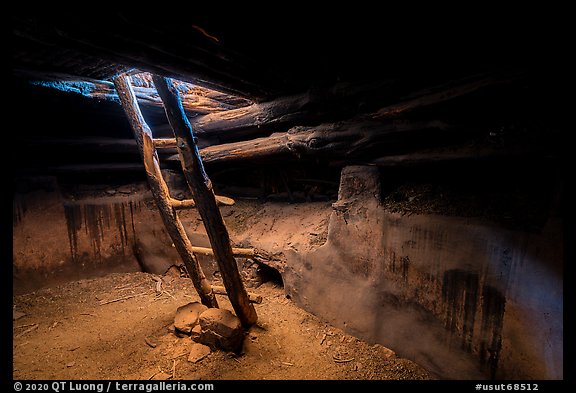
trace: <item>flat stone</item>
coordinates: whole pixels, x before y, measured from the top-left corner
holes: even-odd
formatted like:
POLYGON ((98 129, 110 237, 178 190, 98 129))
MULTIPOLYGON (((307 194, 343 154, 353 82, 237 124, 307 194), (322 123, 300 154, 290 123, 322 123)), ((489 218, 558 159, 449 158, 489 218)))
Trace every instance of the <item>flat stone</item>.
POLYGON ((239 318, 227 310, 222 309, 210 308, 202 313, 199 318, 199 324, 202 330, 199 340, 203 344, 207 345, 213 349, 222 349, 226 351, 238 352, 241 349, 244 337, 244 332, 239 318))
POLYGON ((386 358, 394 358, 396 357, 396 353, 390 349, 383 346, 379 344, 375 344, 374 343, 373 348, 379 352, 386 358))
POLYGON ((199 315, 208 309, 206 306, 198 302, 192 302, 178 308, 174 320, 174 326, 176 330, 186 334, 190 334, 192 328, 198 324, 199 315))
POLYGON ((196 363, 201 360, 203 359, 211 353, 211 349, 207 346, 199 343, 194 343, 191 348, 191 350, 188 359, 189 362, 196 363))

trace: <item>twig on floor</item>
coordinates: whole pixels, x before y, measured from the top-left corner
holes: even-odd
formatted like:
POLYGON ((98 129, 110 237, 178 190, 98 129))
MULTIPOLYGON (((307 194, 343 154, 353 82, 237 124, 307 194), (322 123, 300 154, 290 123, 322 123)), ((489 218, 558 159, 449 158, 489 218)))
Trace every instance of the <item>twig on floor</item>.
POLYGON ((339 363, 345 363, 353 361, 356 358, 343 359, 333 355, 333 358, 334 362, 339 363))
POLYGON ((33 331, 38 328, 39 325, 38 324, 34 324, 34 325, 22 332, 18 335, 15 337, 18 338, 24 335, 33 331))
POLYGON ((27 327, 33 326, 38 324, 34 323, 31 323, 33 324, 27 324, 14 327, 16 329, 27 327))
POLYGON ((131 295, 115 299, 107 301, 101 301, 100 304, 101 306, 104 305, 112 303, 121 301, 140 296, 146 295, 146 293, 140 293, 142 294, 132 295, 131 295))
POLYGON ((162 371, 157 371, 159 372, 156 372, 149 377, 148 380, 153 380, 151 379, 162 371))
POLYGON ((173 295, 168 292, 164 290, 164 291, 161 292, 164 293, 171 297, 175 300, 177 300, 173 295))
POLYGON ((153 348, 156 348, 157 346, 157 344, 153 342, 146 337, 144 337, 144 342, 145 340, 146 344, 153 348))
POLYGON ((162 281, 161 277, 156 276, 152 275, 151 277, 156 283, 156 288, 155 288, 157 295, 161 295, 162 293, 162 281))

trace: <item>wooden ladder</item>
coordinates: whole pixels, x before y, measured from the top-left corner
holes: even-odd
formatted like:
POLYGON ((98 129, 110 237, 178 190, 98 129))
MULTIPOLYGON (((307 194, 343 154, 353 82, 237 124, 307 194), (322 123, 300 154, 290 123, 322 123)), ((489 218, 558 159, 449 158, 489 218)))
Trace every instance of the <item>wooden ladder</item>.
POLYGON ((257 251, 249 248, 232 248, 227 230, 217 204, 229 205, 235 203, 232 199, 214 195, 210 181, 203 167, 196 144, 196 140, 182 106, 179 94, 170 79, 157 76, 152 77, 164 105, 167 116, 175 135, 175 139, 154 139, 151 131, 142 115, 128 75, 120 75, 113 80, 123 108, 131 125, 143 162, 149 185, 167 231, 188 272, 202 303, 209 307, 217 308, 218 304, 214 294, 223 292, 212 287, 204 275, 195 253, 211 254, 215 257, 224 283, 226 292, 237 315, 246 328, 257 322, 256 312, 242 282, 234 256, 252 257, 257 251), (169 189, 162 175, 159 159, 156 148, 177 148, 184 173, 194 199, 178 200, 171 197, 169 189), (197 207, 207 232, 212 248, 196 247, 192 245, 178 216, 178 210, 197 207))

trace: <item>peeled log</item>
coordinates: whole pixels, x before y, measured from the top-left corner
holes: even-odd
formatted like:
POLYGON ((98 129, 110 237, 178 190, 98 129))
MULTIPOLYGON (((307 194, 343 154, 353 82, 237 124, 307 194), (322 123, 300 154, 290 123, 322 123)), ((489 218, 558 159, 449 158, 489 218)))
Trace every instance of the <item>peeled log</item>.
MULTIPOLYGON (((360 120, 325 124, 315 127, 294 127, 285 133, 277 133, 265 138, 259 138, 252 140, 212 146, 202 149, 200 154, 204 163, 233 163, 248 160, 256 160, 291 156, 299 158, 305 156, 340 158, 353 158, 362 156, 365 150, 404 136, 409 137, 410 131, 442 131, 452 127, 440 121, 393 121, 383 122, 367 119, 360 120)), ((179 156, 175 155, 167 158, 169 160, 178 160, 179 156)))
POLYGON ((347 117, 357 114, 361 107, 365 110, 377 109, 377 107, 372 108, 365 106, 370 102, 378 102, 379 99, 388 95, 391 82, 374 82, 358 85, 351 85, 344 83, 338 83, 330 88, 322 89, 317 89, 301 94, 281 97, 274 100, 255 104, 219 113, 212 113, 191 119, 191 124, 196 133, 204 137, 217 136, 220 140, 225 140, 230 137, 243 138, 261 133, 263 129, 269 132, 281 129, 286 129, 296 124, 304 125, 312 122, 316 123, 323 120, 335 120, 335 115, 340 118, 347 117))
MULTIPOLYGON (((253 160, 285 154, 292 154, 288 146, 289 139, 287 133, 272 134, 271 137, 259 138, 252 140, 211 146, 203 149, 200 152, 203 162, 207 163, 220 162, 236 162, 246 160, 253 160)), ((173 160, 176 156, 171 156, 167 160, 173 160)))
MULTIPOLYGON (((91 98, 99 100, 114 101, 118 102, 119 98, 112 82, 105 81, 86 78, 72 80, 67 76, 60 76, 60 78, 67 78, 67 80, 46 80, 33 82, 34 85, 60 90, 65 92, 79 94, 85 97, 91 98)), ((192 94, 182 94, 182 105, 187 113, 193 115, 200 114, 204 115, 215 112, 228 110, 238 108, 236 106, 201 95, 192 93, 192 94)), ((149 87, 132 87, 136 97, 138 104, 144 107, 151 107, 162 109, 162 102, 155 88, 149 87)))
MULTIPOLYGON (((262 129, 271 131, 278 130, 278 126, 290 127, 295 124, 304 125, 320 121, 336 113, 353 115, 359 112, 357 105, 368 98, 367 102, 377 102, 381 98, 386 98, 386 93, 390 86, 386 83, 374 83, 353 87, 338 85, 328 89, 297 95, 282 97, 275 100, 221 112, 208 114, 190 120, 196 134, 204 136, 217 135, 225 138, 229 135, 245 137, 256 134, 262 129)), ((371 108, 364 106, 363 111, 378 110, 368 116, 379 120, 397 118, 419 109, 438 104, 473 93, 479 90, 518 79, 520 75, 481 75, 451 83, 421 90, 401 98, 402 102, 380 108, 376 107, 371 108)))

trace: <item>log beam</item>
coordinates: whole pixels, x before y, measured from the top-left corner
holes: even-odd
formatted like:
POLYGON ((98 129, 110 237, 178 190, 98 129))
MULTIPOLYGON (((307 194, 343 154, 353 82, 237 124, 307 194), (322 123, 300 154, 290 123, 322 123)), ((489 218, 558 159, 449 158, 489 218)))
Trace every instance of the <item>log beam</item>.
POLYGON ((153 145, 152 133, 145 121, 139 108, 136 97, 131 87, 129 76, 121 75, 113 79, 123 107, 133 130, 138 147, 143 160, 148 181, 165 226, 186 268, 203 304, 209 307, 218 307, 217 301, 196 257, 192 251, 190 242, 175 209, 172 207, 168 188, 162 177, 159 160, 153 145))
MULTIPOLYGON (((31 84, 42 87, 54 89, 69 93, 78 94, 93 99, 118 102, 119 98, 112 83, 105 81, 86 78, 71 80, 35 80, 31 84)), ((237 108, 237 106, 202 95, 199 90, 199 94, 191 93, 182 95, 182 104, 188 115, 206 115, 214 112, 225 111, 237 108)), ((145 108, 156 108, 161 110, 163 106, 155 88, 151 87, 132 87, 136 97, 138 104, 145 108)), ((63 75, 62 78, 70 78, 63 75)))
POLYGON ((448 85, 425 90, 412 94, 413 98, 405 100, 397 104, 384 107, 372 114, 372 118, 381 120, 401 117, 415 110, 438 104, 473 93, 481 89, 512 81, 519 78, 519 74, 505 77, 485 76, 473 78, 448 85))
POLYGON ((374 110, 378 108, 367 106, 368 102, 376 102, 383 97, 388 95, 391 82, 385 81, 383 82, 375 82, 359 85, 352 85, 340 83, 326 89, 318 89, 301 94, 281 97, 274 100, 255 104, 225 111, 219 114, 213 113, 190 119, 192 127, 197 135, 207 138, 215 136, 222 140, 226 140, 231 136, 237 139, 256 135, 264 131, 270 132, 288 128, 296 124, 304 125, 323 120, 334 120, 334 114, 341 118, 359 113, 360 106, 364 110, 374 110))
MULTIPOLYGON (((206 137, 213 135, 225 137, 231 135, 244 137, 260 133, 263 128, 270 132, 279 130, 280 126, 290 127, 295 124, 304 125, 328 118, 330 113, 354 115, 358 113, 358 103, 370 98, 367 102, 389 99, 386 94, 389 84, 381 82, 353 88, 337 85, 330 89, 285 97, 270 101, 221 112, 213 113, 191 119, 192 126, 197 134, 206 137)), ((423 89, 404 96, 399 104, 388 105, 380 108, 363 106, 363 111, 374 111, 368 117, 379 120, 398 118, 416 110, 443 103, 475 92, 487 88, 517 80, 522 75, 481 75, 438 86, 423 89)))
MULTIPOLYGON (((391 140, 409 137, 410 132, 419 131, 442 132, 454 127, 440 121, 393 121, 383 122, 367 119, 361 119, 354 121, 324 124, 316 127, 294 127, 285 133, 274 133, 270 137, 258 138, 253 140, 210 146, 199 151, 204 163, 234 163, 242 161, 287 157, 300 158, 304 156, 339 158, 353 158, 361 156, 367 149, 382 145, 391 140)), ((167 160, 179 160, 179 156, 175 155, 167 158, 167 160)))
POLYGON ((184 112, 178 92, 174 87, 169 79, 154 75, 153 80, 163 101, 167 117, 174 131, 177 141, 177 145, 181 159, 183 170, 207 232, 228 296, 236 314, 246 328, 256 323, 257 317, 256 311, 250 302, 239 272, 231 247, 229 235, 222 216, 218 208, 215 196, 212 189, 212 184, 205 171, 196 144, 196 140, 189 122, 184 112))

